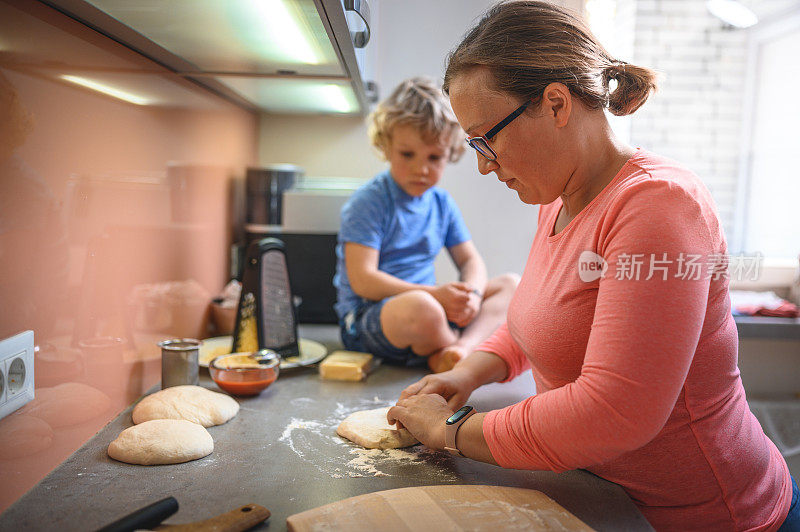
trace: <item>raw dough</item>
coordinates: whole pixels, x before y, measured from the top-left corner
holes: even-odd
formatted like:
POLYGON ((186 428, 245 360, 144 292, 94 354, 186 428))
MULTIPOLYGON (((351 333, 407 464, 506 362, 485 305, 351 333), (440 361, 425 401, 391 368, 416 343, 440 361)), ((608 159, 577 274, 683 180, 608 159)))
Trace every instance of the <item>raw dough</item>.
POLYGON ((413 437, 409 431, 404 428, 400 429, 388 424, 386 416, 390 407, 360 411, 351 414, 341 422, 337 429, 337 434, 363 447, 373 449, 390 449, 406 447, 417 444, 418 440, 413 437))
POLYGON ((167 388, 144 398, 137 404, 132 413, 133 422, 137 424, 156 419, 182 419, 208 427, 225 423, 231 419, 238 413, 239 405, 234 399, 227 395, 205 389, 199 386, 184 385, 167 388))
POLYGON ((47 423, 40 419, 24 414, 13 414, 0 421, 0 460, 11 460, 35 454, 48 448, 52 445, 54 437, 53 431, 47 423))
POLYGON ((40 388, 35 391, 35 399, 19 411, 22 413, 36 417, 46 422, 50 427, 57 428, 77 425, 100 417, 109 409, 111 402, 108 396, 101 391, 82 383, 68 382, 51 388, 40 388))
POLYGON ((116 460, 133 464, 149 465, 181 463, 201 458, 212 453, 214 446, 212 437, 204 427, 186 420, 158 419, 135 425, 124 430, 108 447, 108 455, 116 460))

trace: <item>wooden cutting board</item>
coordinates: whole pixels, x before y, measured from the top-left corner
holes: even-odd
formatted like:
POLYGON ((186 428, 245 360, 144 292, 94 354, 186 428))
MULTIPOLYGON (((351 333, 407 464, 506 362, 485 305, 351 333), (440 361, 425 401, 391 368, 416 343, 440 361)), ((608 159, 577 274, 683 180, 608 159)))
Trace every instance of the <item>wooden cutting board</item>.
POLYGON ((350 498, 287 517, 288 531, 305 532, 330 530, 365 531, 461 531, 558 530, 591 531, 592 529, 539 490, 482 485, 441 485, 437 486, 411 487, 377 492, 350 498))

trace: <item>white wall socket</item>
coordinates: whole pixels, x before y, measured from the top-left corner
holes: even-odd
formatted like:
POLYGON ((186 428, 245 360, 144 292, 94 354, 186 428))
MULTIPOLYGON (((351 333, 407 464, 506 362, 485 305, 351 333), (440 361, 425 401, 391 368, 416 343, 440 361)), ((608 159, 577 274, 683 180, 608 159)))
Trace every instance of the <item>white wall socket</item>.
POLYGON ((34 399, 34 332, 29 330, 0 341, 0 419, 13 412, 34 399))

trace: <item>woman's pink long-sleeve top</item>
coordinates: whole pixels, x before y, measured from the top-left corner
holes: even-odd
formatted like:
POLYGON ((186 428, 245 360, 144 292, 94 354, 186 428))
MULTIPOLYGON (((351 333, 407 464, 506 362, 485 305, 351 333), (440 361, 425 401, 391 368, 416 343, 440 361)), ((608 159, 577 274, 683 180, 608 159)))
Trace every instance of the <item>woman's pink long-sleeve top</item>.
POLYGON ((515 405, 487 413, 483 423, 483 434, 496 463, 507 468, 562 471, 583 468, 622 486, 657 530, 775 530, 784 521, 791 499, 791 481, 786 463, 748 408, 737 365, 737 331, 730 309, 724 259, 727 247, 711 196, 696 176, 671 161, 640 150, 624 166, 609 185, 558 234, 552 233, 562 200, 541 207, 538 228, 520 284, 509 307, 507 323, 477 349, 498 354, 508 365, 508 380, 531 368, 538 393, 515 405), (597 269, 602 263, 593 253, 606 260, 604 276, 597 269))

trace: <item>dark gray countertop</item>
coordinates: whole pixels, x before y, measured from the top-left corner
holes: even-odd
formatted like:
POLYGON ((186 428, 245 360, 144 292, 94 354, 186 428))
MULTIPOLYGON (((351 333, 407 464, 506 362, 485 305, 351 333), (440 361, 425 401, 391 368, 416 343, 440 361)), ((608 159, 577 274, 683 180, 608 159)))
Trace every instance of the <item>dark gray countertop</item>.
POLYGON ((781 318, 757 316, 734 316, 737 326, 738 334, 741 339, 748 338, 756 338, 786 340, 800 340, 800 318, 781 318))
MULTIPOLYGON (((166 522, 172 524, 199 521, 249 503, 257 503, 271 510, 272 518, 258 529, 285 530, 288 515, 361 494, 395 488, 439 484, 489 484, 539 489, 597 530, 651 530, 647 522, 621 488, 584 471, 561 473, 508 470, 416 446, 408 450, 366 451, 335 436, 335 426, 351 411, 390 405, 404 387, 420 378, 424 370, 383 366, 361 383, 321 381, 314 367, 283 372, 278 381, 256 398, 240 398, 241 412, 227 424, 208 429, 216 442, 212 456, 183 464, 160 466, 140 466, 121 463, 107 458, 106 447, 122 430, 132 424, 129 407, 0 516, 0 530, 92 530, 164 497, 176 496, 181 510, 166 522)), ((470 402, 482 411, 505 406, 529 395, 534 385, 529 375, 504 385, 495 384, 476 391, 470 402)), ((217 390, 206 376, 200 384, 217 390)))

